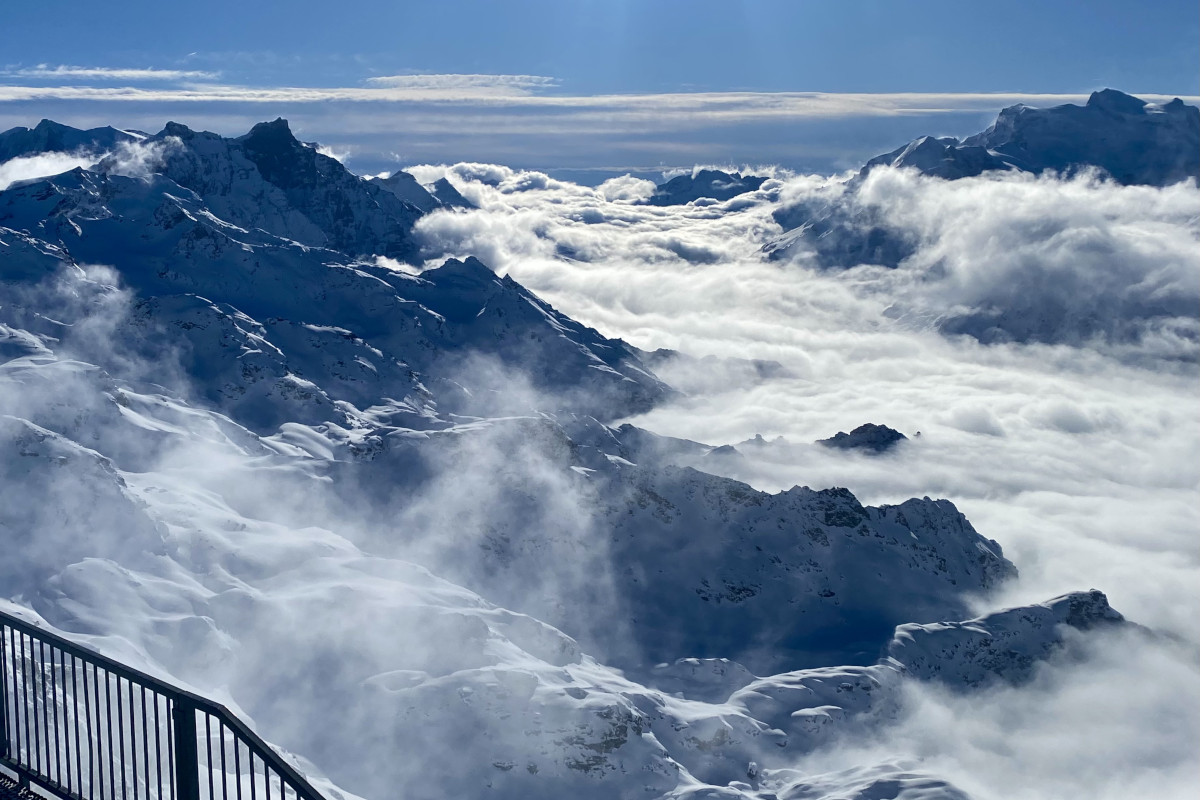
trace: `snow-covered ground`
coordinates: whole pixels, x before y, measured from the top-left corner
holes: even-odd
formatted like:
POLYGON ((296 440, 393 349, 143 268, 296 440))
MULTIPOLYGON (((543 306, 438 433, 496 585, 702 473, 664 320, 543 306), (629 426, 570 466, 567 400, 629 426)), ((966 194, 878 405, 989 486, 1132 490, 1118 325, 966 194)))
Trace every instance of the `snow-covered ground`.
POLYGON ((412 168, 415 181, 358 181, 275 122, 233 141, 173 126, 155 138, 117 145, 100 167, 18 182, 0 194, 0 561, 2 605, 229 703, 270 740, 308 760, 327 791, 368 797, 913 799, 1191 796, 1200 723, 1197 531, 1200 527, 1200 420, 1196 419, 1200 198, 1195 182, 1158 187, 1013 172, 945 180, 884 164, 854 183, 778 172, 733 198, 656 206, 651 183, 619 178, 594 189, 482 163, 412 168), (830 264, 801 215, 836 221, 837 253, 866 253, 877 229, 904 243, 894 264, 830 264), (909 437, 881 454, 815 444, 866 422, 890 425, 909 437), (362 247, 380 234, 379 257, 362 247))

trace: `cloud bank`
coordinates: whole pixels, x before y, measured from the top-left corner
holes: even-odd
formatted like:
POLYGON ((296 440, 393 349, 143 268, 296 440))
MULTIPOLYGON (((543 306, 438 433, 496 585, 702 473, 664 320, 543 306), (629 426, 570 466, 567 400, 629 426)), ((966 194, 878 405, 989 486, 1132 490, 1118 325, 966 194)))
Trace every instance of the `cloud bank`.
POLYGON ((1115 605, 1137 620, 1153 620, 1189 638, 1200 637, 1200 628, 1179 611, 1179 597, 1200 598, 1188 584, 1199 558, 1190 533, 1200 521, 1193 507, 1200 475, 1189 454, 1200 442, 1200 427, 1188 415, 1198 345, 1189 309, 1199 305, 1196 187, 1126 188, 1084 177, 1066 181, 1015 176, 946 182, 905 173, 882 174, 869 191, 924 243, 898 271, 866 266, 833 275, 796 262, 771 263, 759 248, 780 230, 770 217, 780 199, 830 190, 835 181, 815 177, 773 178, 759 192, 720 204, 658 208, 636 205, 616 184, 594 190, 531 173, 469 163, 422 172, 448 175, 481 211, 428 216, 418 228, 432 250, 472 251, 572 315, 646 349, 673 348, 700 355, 780 361, 784 376, 754 385, 723 385, 703 373, 686 377, 694 395, 637 421, 654 431, 716 444, 736 444, 759 434, 784 437, 797 447, 763 450, 736 474, 762 488, 845 485, 871 503, 927 494, 953 498, 982 531, 1011 547, 1025 573, 1021 599, 1051 596, 1084 583, 1109 589, 1115 605), (807 444, 867 421, 923 436, 905 446, 902 460, 847 457, 807 444), (939 334, 938 319, 999 311, 1045 325, 1052 341, 939 334), (1040 317, 1051 298, 1064 313, 1040 317))
POLYGON ((871 743, 847 742, 804 763, 802 785, 886 782, 913 769, 946 778, 974 798, 1049 798, 1080 791, 1095 797, 1187 797, 1200 771, 1193 747, 1198 731, 1200 625, 1190 611, 1200 603, 1200 477, 1195 365, 1200 349, 1200 193, 1193 182, 1165 188, 1123 187, 1091 176, 993 176, 949 182, 900 171, 878 170, 854 200, 913 237, 914 253, 895 270, 867 264, 831 274, 800 253, 790 261, 770 262, 760 248, 780 233, 771 212, 802 197, 843 201, 837 180, 777 173, 760 191, 726 202, 659 208, 637 205, 650 187, 629 176, 589 189, 538 174, 475 163, 418 170, 425 178, 447 175, 481 210, 430 216, 418 226, 430 248, 477 252, 569 314, 649 350, 667 346, 698 356, 777 360, 775 377, 755 381, 716 362, 680 362, 660 373, 691 396, 632 421, 659 433, 738 448, 744 457, 706 465, 763 489, 845 485, 866 502, 890 503, 921 495, 951 498, 983 534, 1000 540, 1022 576, 986 606, 1032 603, 1072 589, 1097 586, 1131 619, 1177 638, 1184 646, 1106 639, 1044 670, 1032 685, 963 698, 934 689, 913 689, 899 723, 871 743), (889 424, 913 437, 882 458, 831 451, 812 442, 866 422, 889 424))

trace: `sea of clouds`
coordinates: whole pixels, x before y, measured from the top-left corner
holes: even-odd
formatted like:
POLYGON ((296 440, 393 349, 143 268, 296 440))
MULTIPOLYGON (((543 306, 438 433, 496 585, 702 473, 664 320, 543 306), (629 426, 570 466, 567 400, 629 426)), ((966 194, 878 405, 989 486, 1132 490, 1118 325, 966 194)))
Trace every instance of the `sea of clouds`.
MULTIPOLYGON (((761 191, 730 200, 664 208, 642 205, 654 183, 626 176, 592 188, 485 163, 413 168, 424 183, 446 175, 479 210, 435 213, 419 221, 418 232, 433 266, 449 255, 478 257, 575 318, 647 350, 671 348, 693 356, 778 361, 767 377, 750 378, 739 362, 683 359, 663 364, 660 375, 686 396, 631 421, 654 432, 722 445, 764 436, 768 447, 741 446, 745 458, 718 468, 761 489, 844 486, 871 505, 927 495, 952 499, 983 535, 998 540, 1022 574, 1001 596, 979 601, 979 613, 1092 587, 1106 591, 1114 607, 1158 636, 1116 635, 1091 638, 1039 671, 1031 684, 966 694, 910 686, 903 717, 873 738, 838 743, 797 765, 807 781, 849 787, 855 770, 914 770, 944 777, 980 800, 1063 796, 1190 798, 1200 769, 1194 746, 1200 735, 1200 625, 1193 612, 1200 600, 1200 485, 1197 357, 1200 353, 1200 193, 1195 186, 1121 187, 1089 174, 1066 179, 1012 175, 947 182, 884 168, 850 191, 839 179, 772 171, 761 191), (894 269, 871 264, 832 270, 803 245, 772 261, 763 249, 782 233, 773 215, 781 209, 817 203, 836 206, 865 227, 883 223, 910 241, 913 253, 894 269), (873 457, 823 449, 812 442, 866 422, 889 424, 911 437, 891 454, 873 457)), ((153 471, 120 454, 141 444, 102 440, 96 446, 137 473, 134 490, 199 498, 179 503, 180 540, 227 554, 205 579, 221 587, 222 603, 207 600, 232 634, 200 631, 196 649, 214 654, 202 664, 180 652, 164 666, 210 691, 228 681, 268 727, 289 727, 276 684, 259 686, 245 678, 285 643, 346 635, 343 613, 368 621, 386 609, 395 637, 374 662, 393 663, 423 636, 397 587, 414 578, 380 578, 399 563, 374 560, 397 554, 467 583, 486 562, 451 565, 479 543, 440 534, 485 527, 491 515, 528 515, 528 508, 507 508, 495 475, 537 497, 535 524, 569 528, 572 551, 550 555, 579 571, 604 572, 604 554, 579 510, 588 501, 518 432, 499 431, 450 454, 394 528, 380 527, 367 498, 310 493, 308 475, 272 476, 248 468, 262 454, 234 437, 235 449, 208 419, 179 422, 191 444, 154 456, 153 471), (275 595, 231 592, 224 584, 278 581, 271 570, 310 562, 314 552, 334 564, 323 574, 296 571, 275 595), (248 635, 269 624, 275 636, 264 646, 248 635)), ((68 355, 114 368, 122 354, 95 352, 127 314, 125 293, 96 290, 68 355)), ((27 384, 0 395, 3 412, 29 417, 82 406, 84 390, 65 383, 40 395, 27 384)), ((93 585, 95 609, 122 609, 121 582, 93 559, 52 587, 70 597, 93 585)), ((573 590, 567 569, 523 588, 548 600, 573 590)), ((456 663, 470 648, 449 636, 420 657, 456 663)), ((329 676, 298 675, 295 693, 321 695, 329 676)), ((12 165, 9 181, 76 163, 12 165)), ((120 279, 92 266, 75 280, 108 287, 120 279)), ((127 610, 125 619, 130 641, 149 640, 127 610)), ((163 365, 131 364, 121 369, 141 379, 163 365)), ((585 639, 596 615, 567 631, 585 639)))
POLYGON ((773 171, 760 191, 727 201, 661 208, 641 204, 654 184, 634 177, 615 178, 594 189, 488 164, 414 168, 423 182, 447 175, 480 210, 426 216, 417 228, 430 253, 474 254, 576 318, 645 349, 672 348, 698 357, 776 360, 783 367, 770 379, 749 381, 726 362, 679 360, 661 373, 688 396, 631 421, 656 432, 720 445, 782 436, 790 446, 740 448, 746 458, 726 464, 724 472, 767 491, 801 485, 849 487, 866 504, 927 495, 952 499, 984 535, 999 540, 1022 577, 979 608, 1035 602, 1072 589, 1100 588, 1127 617, 1164 634, 1160 648, 1104 640, 1083 659, 1048 667, 1032 685, 969 698, 918 691, 902 726, 852 753, 824 754, 808 767, 815 771, 892 756, 917 759, 981 797, 1130 796, 1184 797, 1200 772, 1193 746, 1200 728, 1200 623, 1193 612, 1200 604, 1200 420, 1195 416, 1200 348, 1200 195, 1194 182, 1164 188, 1119 186, 1098 176, 995 175, 949 182, 893 169, 877 169, 852 189, 843 180, 773 171), (906 238, 912 253, 895 268, 869 264, 830 270, 809 245, 773 262, 762 249, 782 233, 771 214, 800 204, 819 204, 906 238), (871 457, 826 450, 811 442, 867 422, 891 425, 911 437, 890 455, 871 457))

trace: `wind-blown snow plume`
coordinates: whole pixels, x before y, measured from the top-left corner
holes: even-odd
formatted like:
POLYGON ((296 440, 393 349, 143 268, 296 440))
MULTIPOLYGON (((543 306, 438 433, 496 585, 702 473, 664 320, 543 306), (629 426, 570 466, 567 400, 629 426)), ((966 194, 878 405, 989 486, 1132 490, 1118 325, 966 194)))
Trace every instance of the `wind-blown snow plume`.
POLYGON ((6 189, 13 184, 21 181, 54 175, 78 167, 87 167, 99 159, 96 154, 54 152, 20 157, 0 162, 0 190, 6 189))

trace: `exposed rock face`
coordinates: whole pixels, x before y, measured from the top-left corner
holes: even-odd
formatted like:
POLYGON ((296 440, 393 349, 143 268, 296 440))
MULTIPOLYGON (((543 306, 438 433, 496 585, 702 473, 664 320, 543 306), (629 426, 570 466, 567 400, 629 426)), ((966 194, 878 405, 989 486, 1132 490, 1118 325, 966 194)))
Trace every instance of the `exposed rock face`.
POLYGON ((849 433, 839 432, 831 438, 817 440, 817 443, 830 448, 859 450, 877 454, 885 452, 893 448, 901 441, 906 441, 908 437, 898 431, 887 426, 867 423, 856 428, 849 433))

